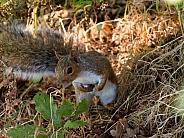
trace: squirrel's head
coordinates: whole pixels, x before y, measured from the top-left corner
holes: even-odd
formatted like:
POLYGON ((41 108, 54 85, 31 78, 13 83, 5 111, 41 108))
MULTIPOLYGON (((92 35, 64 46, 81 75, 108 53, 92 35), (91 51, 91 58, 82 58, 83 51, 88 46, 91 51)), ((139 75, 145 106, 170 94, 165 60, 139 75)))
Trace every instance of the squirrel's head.
POLYGON ((63 86, 61 87, 65 88, 71 85, 72 81, 76 79, 76 78, 80 72, 81 70, 79 66, 80 61, 78 55, 76 51, 72 50, 69 55, 65 56, 59 55, 56 51, 55 53, 58 59, 59 60, 57 65, 55 69, 56 76, 58 84, 58 88, 59 87, 63 86))

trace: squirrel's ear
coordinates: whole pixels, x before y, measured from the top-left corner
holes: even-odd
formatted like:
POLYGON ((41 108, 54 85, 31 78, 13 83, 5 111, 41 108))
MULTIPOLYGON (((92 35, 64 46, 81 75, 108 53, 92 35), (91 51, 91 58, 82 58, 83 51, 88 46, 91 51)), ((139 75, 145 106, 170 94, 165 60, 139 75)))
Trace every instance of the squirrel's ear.
POLYGON ((58 52, 54 51, 56 56, 58 59, 62 59, 62 57, 58 52))
POLYGON ((70 53, 69 57, 70 59, 77 58, 78 58, 78 54, 75 50, 71 50, 70 53))
POLYGON ((69 59, 73 59, 76 63, 79 63, 78 57, 78 53, 74 50, 71 50, 70 52, 69 59))

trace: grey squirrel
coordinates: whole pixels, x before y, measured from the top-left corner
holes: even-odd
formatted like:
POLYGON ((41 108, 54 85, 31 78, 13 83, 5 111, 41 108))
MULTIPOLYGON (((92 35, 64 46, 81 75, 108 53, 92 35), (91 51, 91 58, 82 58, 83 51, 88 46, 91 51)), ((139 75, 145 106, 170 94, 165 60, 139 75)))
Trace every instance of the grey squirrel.
POLYGON ((112 103, 116 97, 117 93, 117 79, 115 74, 108 59, 99 53, 95 51, 90 51, 83 54, 79 55, 76 51, 72 50, 69 55, 65 56, 59 55, 56 51, 56 55, 59 60, 57 65, 55 69, 56 77, 58 81, 58 84, 60 84, 65 88, 72 84, 74 86, 76 95, 77 97, 77 103, 82 101, 82 99, 86 98, 91 102, 94 96, 98 96, 104 106, 108 106, 108 104, 112 103), (92 90, 85 91, 84 87, 88 87, 92 90))
POLYGON ((0 36, 0 60, 4 62, 8 67, 13 67, 13 73, 16 78, 21 78, 24 80, 32 80, 40 78, 40 77, 49 76, 56 78, 58 80, 58 84, 65 88, 72 84, 74 86, 77 99, 77 103, 86 98, 91 102, 94 96, 99 96, 102 103, 105 106, 113 102, 117 94, 117 81, 116 76, 114 72, 108 59, 99 53, 95 51, 90 51, 83 54, 79 54, 74 50, 69 50, 65 47, 64 42, 63 36, 56 31, 48 30, 38 30, 33 33, 38 37, 34 37, 30 33, 21 28, 14 26, 16 27, 10 27, 5 29, 1 29, 0 36))

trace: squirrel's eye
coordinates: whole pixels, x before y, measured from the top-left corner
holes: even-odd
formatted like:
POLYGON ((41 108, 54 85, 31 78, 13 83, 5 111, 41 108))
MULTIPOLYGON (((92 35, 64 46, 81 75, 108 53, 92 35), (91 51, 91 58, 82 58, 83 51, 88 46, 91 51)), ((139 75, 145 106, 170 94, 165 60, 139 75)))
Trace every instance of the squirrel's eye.
POLYGON ((67 74, 71 74, 73 71, 72 67, 68 67, 67 70, 67 74))

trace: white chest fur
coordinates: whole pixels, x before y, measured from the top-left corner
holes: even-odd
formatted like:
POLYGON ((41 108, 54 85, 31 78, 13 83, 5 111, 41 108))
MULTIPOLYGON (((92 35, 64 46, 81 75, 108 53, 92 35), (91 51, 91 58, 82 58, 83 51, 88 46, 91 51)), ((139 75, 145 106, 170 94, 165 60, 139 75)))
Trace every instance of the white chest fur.
MULTIPOLYGON (((117 85, 108 80, 107 81, 104 87, 101 91, 95 91, 83 93, 79 93, 78 102, 82 101, 82 99, 87 98, 90 102, 94 96, 99 96, 100 99, 103 105, 106 105, 113 102, 117 94, 117 85)), ((72 83, 74 86, 79 83, 86 84, 93 84, 97 85, 102 81, 102 77, 101 75, 97 75, 93 73, 85 71, 80 73, 79 74, 79 75, 72 83)))
POLYGON ((80 72, 77 78, 77 79, 74 80, 73 83, 78 82, 76 83, 89 84, 96 84, 100 82, 101 82, 102 78, 102 76, 101 75, 97 75, 91 72, 85 71, 81 71, 83 72, 80 72))
POLYGON ((107 81, 104 87, 101 91, 97 92, 95 92, 95 95, 100 97, 100 99, 103 105, 106 105, 113 102, 116 97, 117 93, 117 86, 118 85, 114 84, 108 80, 107 81))

